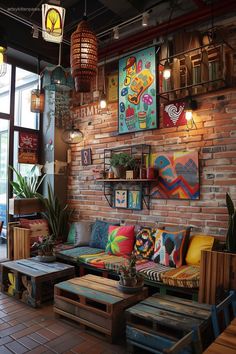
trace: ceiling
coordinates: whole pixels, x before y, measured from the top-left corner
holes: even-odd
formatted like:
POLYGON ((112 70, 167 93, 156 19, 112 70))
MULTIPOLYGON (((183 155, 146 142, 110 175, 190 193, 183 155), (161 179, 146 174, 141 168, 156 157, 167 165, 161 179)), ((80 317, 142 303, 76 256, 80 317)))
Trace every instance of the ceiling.
MULTIPOLYGON (((126 44, 128 48, 132 47, 128 40, 133 44, 138 41, 138 36, 142 36, 143 40, 163 34, 167 34, 169 29, 173 30, 171 24, 180 20, 179 28, 181 25, 181 18, 185 19, 188 26, 192 23, 193 25, 201 20, 207 22, 210 27, 213 11, 221 6, 218 15, 224 13, 232 16, 232 4, 236 5, 236 1, 230 0, 223 0, 224 8, 221 0, 112 0, 91 0, 87 2, 87 14, 90 25, 97 35, 99 42, 101 58, 114 52, 126 44), (142 15, 145 11, 149 11, 149 25, 147 29, 141 26, 141 19, 142 15), (120 28, 120 40, 114 40, 112 29, 118 25, 120 28)), ((12 0, 0 0, 0 27, 4 29, 9 47, 14 48, 9 52, 13 57, 16 50, 26 53, 43 61, 57 64, 58 60, 58 44, 50 43, 43 40, 40 32, 37 39, 32 37, 32 28, 33 24, 41 27, 41 6, 46 0, 26 0, 22 1, 12 0)), ((62 47, 62 65, 69 66, 70 40, 71 35, 83 17, 85 2, 84 0, 55 0, 46 2, 63 6, 66 10, 64 30, 64 39, 62 47)))

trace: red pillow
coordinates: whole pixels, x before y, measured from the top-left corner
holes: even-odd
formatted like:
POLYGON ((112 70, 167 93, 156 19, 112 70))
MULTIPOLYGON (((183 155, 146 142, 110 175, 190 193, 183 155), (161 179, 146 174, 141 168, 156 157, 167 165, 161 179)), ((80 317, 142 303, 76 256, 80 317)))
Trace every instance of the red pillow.
POLYGON ((131 255, 132 251, 133 251, 134 241, 134 230, 135 226, 109 226, 108 233, 108 239, 105 251, 109 254, 113 254, 119 256, 131 255))

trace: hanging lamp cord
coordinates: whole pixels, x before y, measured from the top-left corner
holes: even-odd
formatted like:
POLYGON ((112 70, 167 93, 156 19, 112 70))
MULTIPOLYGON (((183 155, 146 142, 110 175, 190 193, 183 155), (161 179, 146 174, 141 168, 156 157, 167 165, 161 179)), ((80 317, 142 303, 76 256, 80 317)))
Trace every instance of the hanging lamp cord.
POLYGON ((85 0, 84 7, 84 18, 87 19, 87 0, 85 0))

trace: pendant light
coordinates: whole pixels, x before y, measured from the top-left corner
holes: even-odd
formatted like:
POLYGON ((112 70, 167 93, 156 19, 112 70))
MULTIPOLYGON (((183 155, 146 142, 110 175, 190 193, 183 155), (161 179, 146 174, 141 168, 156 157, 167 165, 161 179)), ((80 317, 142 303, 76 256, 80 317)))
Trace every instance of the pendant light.
POLYGON ((43 83, 42 85, 44 89, 52 91, 69 91, 73 89, 74 88, 74 84, 73 79, 70 73, 70 69, 66 69, 61 66, 61 44, 60 42, 59 49, 59 59, 58 64, 55 68, 55 66, 51 67, 46 67, 43 72, 43 83))
POLYGON ((72 118, 72 121, 71 128, 69 128, 65 129, 62 135, 62 139, 65 143, 70 144, 75 144, 80 143, 83 139, 83 134, 75 125, 74 118, 72 118))
POLYGON ((31 112, 38 113, 43 113, 44 109, 45 99, 44 93, 41 92, 40 87, 40 74, 39 76, 40 68, 40 61, 38 57, 37 67, 38 81, 39 79, 37 89, 35 89, 31 91, 31 112))
POLYGON ((75 81, 75 88, 77 92, 90 92, 91 79, 96 76, 98 56, 97 49, 97 39, 95 33, 90 29, 87 21, 87 17, 86 0, 85 1, 85 10, 84 14, 83 19, 79 24, 75 32, 72 33, 71 38, 71 52, 70 59, 71 65, 72 75, 75 81))
POLYGON ((103 90, 100 97, 99 107, 100 109, 100 113, 105 113, 104 110, 107 112, 107 99, 106 94, 105 77, 105 64, 104 62, 103 71, 103 90))

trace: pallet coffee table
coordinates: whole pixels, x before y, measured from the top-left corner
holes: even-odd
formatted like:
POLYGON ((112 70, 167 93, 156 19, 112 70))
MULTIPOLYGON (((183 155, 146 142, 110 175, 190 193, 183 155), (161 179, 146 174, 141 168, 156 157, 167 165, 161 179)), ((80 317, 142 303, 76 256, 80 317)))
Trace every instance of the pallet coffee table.
POLYGON ((38 262, 34 257, 29 259, 21 259, 19 260, 6 262, 1 264, 1 273, 0 277, 1 287, 1 291, 18 299, 34 307, 40 306, 42 302, 53 298, 53 289, 55 283, 75 277, 75 268, 69 265, 57 262, 47 263, 38 262))
POLYGON ((121 339, 120 335, 122 335, 125 328, 125 324, 124 311, 129 307, 144 299, 148 296, 148 289, 144 288, 135 294, 123 294, 117 287, 117 281, 89 274, 82 277, 72 279, 55 285, 54 290, 54 311, 56 314, 64 316, 74 320, 85 326, 92 328, 104 334, 112 342, 116 337, 121 339))

